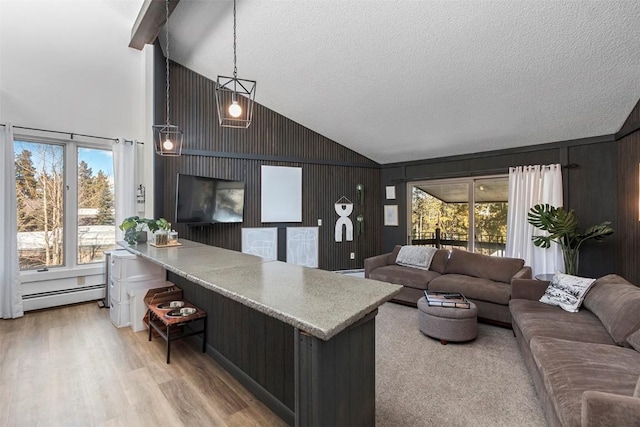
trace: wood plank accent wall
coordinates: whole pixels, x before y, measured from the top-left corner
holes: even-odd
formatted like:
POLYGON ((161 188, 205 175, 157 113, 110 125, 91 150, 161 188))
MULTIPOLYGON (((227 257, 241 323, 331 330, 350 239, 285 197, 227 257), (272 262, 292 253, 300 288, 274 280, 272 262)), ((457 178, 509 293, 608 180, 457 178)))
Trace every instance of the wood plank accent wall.
POLYGON ((496 174, 507 174, 510 166, 559 163, 564 165, 575 164, 573 168, 563 168, 564 201, 566 206, 576 210, 582 228, 608 220, 612 222, 615 233, 600 243, 591 241, 585 244, 581 249, 579 268, 579 274, 589 277, 597 277, 617 272, 617 254, 619 246, 618 241, 620 234, 617 223, 617 155, 617 146, 613 135, 558 142, 533 146, 402 163, 383 165, 381 173, 382 181, 381 186, 395 184, 398 197, 400 227, 383 227, 383 252, 391 251, 396 244, 405 244, 407 240, 406 190, 408 181, 489 175, 496 174))
POLYGON ((179 236, 203 243, 234 250, 241 250, 241 227, 310 227, 317 226, 317 220, 322 218, 323 224, 319 231, 319 267, 328 270, 337 270, 363 268, 363 259, 380 253, 382 217, 380 190, 380 166, 375 162, 257 103, 253 122, 248 129, 221 128, 218 123, 215 101, 215 82, 175 63, 171 63, 171 121, 184 131, 185 137, 182 156, 177 158, 155 156, 161 171, 157 174, 163 185, 156 188, 156 196, 163 199, 160 211, 155 214, 175 223, 176 174, 180 173, 244 181, 246 186, 245 199, 245 215, 243 224, 216 224, 204 227, 190 227, 174 224, 179 236), (260 217, 260 199, 261 165, 303 167, 303 223, 263 224, 260 217), (359 182, 365 186, 365 202, 363 206, 356 205, 350 217, 355 227, 355 218, 359 213, 365 216, 365 234, 354 238, 354 242, 334 242, 334 226, 338 217, 333 204, 344 195, 355 203, 356 186, 359 182), (350 252, 355 252, 356 260, 350 260, 350 252))
MULTIPOLYGON (((618 192, 617 217, 618 227, 616 231, 618 235, 618 273, 634 284, 640 286, 640 241, 640 130, 636 130, 617 141, 618 147, 618 192)), ((623 135, 632 129, 637 129, 640 124, 640 101, 633 110, 618 134, 623 135)))

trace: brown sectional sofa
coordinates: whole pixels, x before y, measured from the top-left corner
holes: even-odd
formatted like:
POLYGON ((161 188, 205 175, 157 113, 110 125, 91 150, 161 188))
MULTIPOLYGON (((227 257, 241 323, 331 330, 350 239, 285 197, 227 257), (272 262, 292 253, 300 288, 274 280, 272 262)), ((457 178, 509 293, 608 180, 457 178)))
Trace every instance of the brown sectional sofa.
POLYGON ((435 254, 428 270, 396 265, 396 259, 401 247, 397 244, 393 252, 365 259, 365 277, 376 280, 403 285, 403 289, 392 301, 415 306, 426 290, 446 292, 460 292, 477 305, 479 319, 510 327, 511 321, 508 305, 511 298, 511 282, 514 278, 531 279, 531 268, 525 267, 522 259, 493 257, 455 249, 449 250, 439 249, 435 254))
POLYGON ((549 425, 570 427, 618 426, 640 426, 640 288, 615 275, 608 275, 597 280, 586 295, 582 306, 578 313, 569 313, 560 308, 538 302, 550 282, 531 280, 513 280, 512 285, 512 298, 509 304, 512 317, 514 333, 528 369, 531 374, 549 425))

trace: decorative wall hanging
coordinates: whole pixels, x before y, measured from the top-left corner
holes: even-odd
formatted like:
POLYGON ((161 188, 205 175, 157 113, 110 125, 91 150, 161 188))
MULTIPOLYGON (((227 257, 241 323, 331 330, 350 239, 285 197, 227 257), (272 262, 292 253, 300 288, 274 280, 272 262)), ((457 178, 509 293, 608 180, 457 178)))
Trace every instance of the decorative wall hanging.
POLYGON ((296 167, 271 166, 261 165, 261 222, 265 223, 274 222, 302 222, 302 168, 296 167))
POLYGON ((358 236, 360 236, 364 235, 364 216, 361 214, 356 217, 356 231, 358 236))
POLYGON ((398 213, 398 205, 384 205, 384 226, 399 226, 398 213))
POLYGON ((396 197, 395 186, 386 186, 385 191, 386 189, 386 199, 392 200, 397 198, 396 197))
POLYGON ((353 203, 343 195, 334 205, 334 209, 339 216, 335 226, 335 242, 343 242, 343 225, 346 232, 346 241, 353 241, 353 223, 348 217, 353 211, 353 203))
POLYGON ((286 239, 287 251, 286 262, 313 268, 318 268, 319 255, 318 234, 318 227, 287 227, 286 232, 286 239))
POLYGON ((253 255, 259 256, 266 259, 273 260, 277 260, 278 254, 278 229, 275 227, 266 227, 264 228, 242 228, 242 252, 253 255))
POLYGON ((363 206, 364 204, 364 195, 365 197, 364 190, 364 185, 360 183, 356 185, 356 200, 358 204, 358 205, 363 206))

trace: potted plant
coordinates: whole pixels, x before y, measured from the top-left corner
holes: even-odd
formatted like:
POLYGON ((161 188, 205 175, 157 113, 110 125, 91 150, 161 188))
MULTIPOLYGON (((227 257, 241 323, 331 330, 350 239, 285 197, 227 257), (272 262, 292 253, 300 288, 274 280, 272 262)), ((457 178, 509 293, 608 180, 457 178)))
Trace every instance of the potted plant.
POLYGON ((155 239, 155 244, 166 245, 168 242, 168 232, 172 226, 165 218, 155 219, 142 218, 138 216, 126 217, 118 228, 125 232, 124 239, 129 245, 133 246, 146 241, 146 230, 150 231, 157 240, 158 236, 156 233, 159 229, 164 231, 165 240, 161 237, 159 238, 160 242, 164 241, 164 243, 159 243, 155 239))
POLYGON ((160 246, 168 244, 168 233, 171 229, 171 224, 164 218, 156 219, 143 219, 148 229, 153 235, 153 243, 160 246))
POLYGON ((141 242, 146 242, 146 233, 144 229, 145 224, 139 216, 134 216, 125 218, 118 228, 124 232, 124 239, 129 245, 134 246, 141 242))
POLYGON ((578 270, 579 252, 580 246, 586 241, 592 239, 600 241, 605 237, 611 235, 614 231, 610 226, 611 222, 607 221, 590 227, 582 234, 578 228, 578 220, 573 209, 567 211, 562 207, 557 208, 548 204, 538 204, 530 209, 528 216, 528 222, 535 227, 539 229, 547 232, 547 235, 537 235, 531 236, 536 247, 549 248, 552 242, 556 242, 562 248, 566 274, 576 275, 578 270))

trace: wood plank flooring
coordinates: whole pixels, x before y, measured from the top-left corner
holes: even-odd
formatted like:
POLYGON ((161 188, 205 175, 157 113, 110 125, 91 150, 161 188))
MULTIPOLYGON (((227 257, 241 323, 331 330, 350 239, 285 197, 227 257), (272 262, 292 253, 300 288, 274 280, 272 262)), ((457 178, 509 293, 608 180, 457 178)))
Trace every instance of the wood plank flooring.
POLYGON ((84 304, 28 313, 22 318, 13 320, 0 320, 0 426, 144 426, 153 425, 176 426, 283 426, 287 425, 250 393, 212 359, 203 353, 190 341, 182 340, 172 343, 171 364, 166 365, 165 342, 158 338, 149 344, 146 331, 135 333, 129 328, 115 328, 110 322, 108 309, 101 309, 93 302, 84 304))

